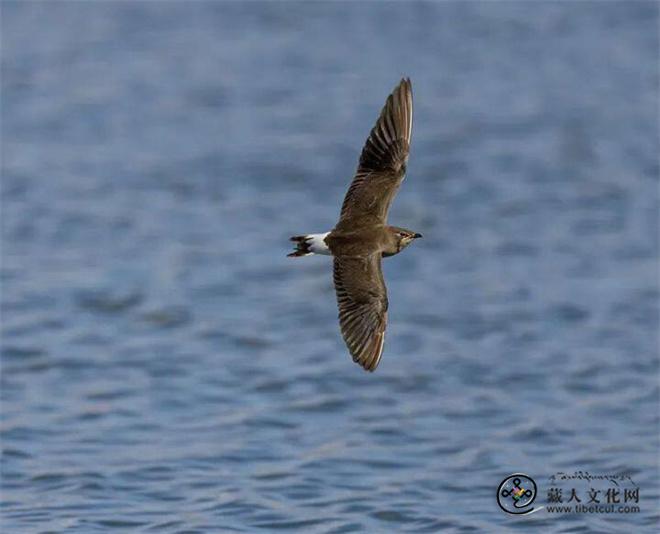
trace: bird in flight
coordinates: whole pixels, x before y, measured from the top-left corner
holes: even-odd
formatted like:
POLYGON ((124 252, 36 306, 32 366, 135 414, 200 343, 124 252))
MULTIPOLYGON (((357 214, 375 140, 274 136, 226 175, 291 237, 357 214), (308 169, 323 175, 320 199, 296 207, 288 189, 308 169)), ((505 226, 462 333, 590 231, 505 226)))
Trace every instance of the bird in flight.
POLYGON ((405 77, 389 96, 363 148, 356 173, 344 199, 338 223, 330 232, 295 236, 291 237, 296 249, 288 256, 297 257, 319 254, 334 256, 333 279, 338 303, 340 330, 354 361, 360 364, 365 370, 374 371, 378 365, 383 351, 388 306, 387 291, 381 267, 381 258, 398 254, 421 234, 399 227, 387 225, 387 217, 390 206, 405 176, 411 138, 413 109, 411 81, 405 77))

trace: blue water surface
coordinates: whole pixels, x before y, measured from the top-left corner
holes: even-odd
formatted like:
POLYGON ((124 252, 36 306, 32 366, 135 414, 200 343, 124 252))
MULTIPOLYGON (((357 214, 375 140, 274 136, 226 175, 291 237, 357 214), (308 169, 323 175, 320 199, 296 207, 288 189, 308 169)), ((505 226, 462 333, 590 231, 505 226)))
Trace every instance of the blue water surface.
POLYGON ((2 159, 2 532, 246 532, 292 530, 309 533, 386 532, 656 532, 659 523, 658 250, 658 4, 654 2, 2 2, 2 159), (351 362, 338 330, 330 261, 324 257, 288 259, 289 235, 332 229, 362 145, 387 95, 403 75, 414 84, 415 121, 408 175, 389 216, 392 223, 419 231, 425 238, 383 264, 391 301, 385 355, 374 375, 351 362), (553 473, 627 473, 640 489, 639 512, 628 514, 552 514, 545 510, 520 518, 503 513, 496 501, 497 485, 511 473, 522 471, 536 480, 543 506, 553 473))

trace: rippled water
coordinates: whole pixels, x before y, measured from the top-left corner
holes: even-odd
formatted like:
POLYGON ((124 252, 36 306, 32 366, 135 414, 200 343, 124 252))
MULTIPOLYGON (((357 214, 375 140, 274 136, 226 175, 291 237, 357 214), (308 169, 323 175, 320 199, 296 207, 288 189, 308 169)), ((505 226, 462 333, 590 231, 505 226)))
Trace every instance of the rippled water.
POLYGON ((240 3, 2 2, 2 532, 186 531, 421 532, 454 531, 653 532, 658 524, 658 91, 658 6, 655 2, 451 3, 240 3), (403 74, 415 83, 416 121, 408 177, 391 211, 391 222, 423 232, 425 238, 384 264, 391 309, 386 351, 375 375, 353 365, 340 338, 328 258, 287 259, 289 234, 331 229, 362 144, 385 97, 403 74), (640 514, 508 517, 495 503, 497 484, 511 472, 524 471, 547 490, 547 476, 574 471, 630 473, 640 489, 640 514))

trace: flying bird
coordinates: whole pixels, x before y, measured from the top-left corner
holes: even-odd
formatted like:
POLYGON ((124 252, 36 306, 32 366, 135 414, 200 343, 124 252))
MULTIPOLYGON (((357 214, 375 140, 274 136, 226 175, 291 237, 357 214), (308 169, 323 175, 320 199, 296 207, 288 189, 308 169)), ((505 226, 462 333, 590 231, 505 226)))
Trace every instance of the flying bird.
POLYGON ((339 311, 340 330, 354 361, 360 364, 365 370, 374 371, 378 365, 383 351, 388 305, 387 291, 381 267, 381 258, 396 255, 422 234, 386 224, 389 208, 405 176, 411 138, 413 111, 412 86, 409 78, 403 78, 389 96, 362 150, 357 170, 343 202, 338 223, 330 232, 295 236, 291 237, 296 249, 288 256, 297 257, 319 254, 334 256, 333 277, 339 311))

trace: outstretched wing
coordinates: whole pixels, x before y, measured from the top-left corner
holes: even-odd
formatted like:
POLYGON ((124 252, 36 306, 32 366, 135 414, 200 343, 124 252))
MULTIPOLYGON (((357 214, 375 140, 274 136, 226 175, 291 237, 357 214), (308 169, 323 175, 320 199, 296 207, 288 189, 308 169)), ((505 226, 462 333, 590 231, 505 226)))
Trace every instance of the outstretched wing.
POLYGON ((379 362, 383 349, 388 307, 387 292, 381 269, 381 253, 376 253, 363 257, 335 256, 333 275, 339 310, 339 318, 341 333, 354 360, 367 370, 374 371, 379 362))
POLYGON ((413 107, 411 82, 407 78, 402 80, 387 99, 379 117, 368 138, 362 151, 357 172, 345 197, 338 226, 351 227, 363 220, 366 224, 385 223, 390 205, 405 175, 406 167, 411 139, 413 107))

